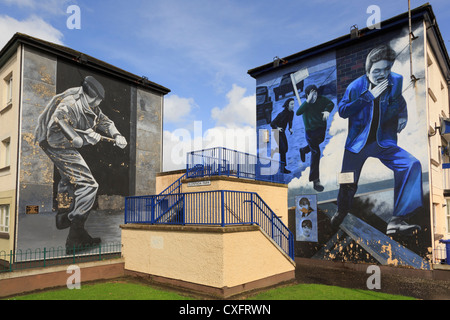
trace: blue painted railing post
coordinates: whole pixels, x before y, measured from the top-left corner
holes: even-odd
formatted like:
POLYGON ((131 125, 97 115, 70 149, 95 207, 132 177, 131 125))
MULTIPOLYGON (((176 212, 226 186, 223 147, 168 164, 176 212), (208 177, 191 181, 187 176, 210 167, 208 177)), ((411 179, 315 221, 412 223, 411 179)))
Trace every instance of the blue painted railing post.
POLYGON ((274 238, 274 226, 273 217, 274 213, 272 211, 271 216, 271 236, 273 240, 274 238))
POLYGON ((127 224, 127 202, 128 200, 125 196, 125 202, 124 217, 124 224, 127 224))
POLYGON ((224 227, 225 225, 225 204, 224 200, 225 202, 224 195, 224 190, 221 190, 221 226, 224 227))
POLYGON ((294 249, 295 248, 294 241, 294 237, 292 233, 290 234, 291 240, 291 248, 292 254, 291 258, 293 259, 295 258, 295 254, 294 249))
POLYGON ((251 205, 250 209, 251 223, 253 225, 254 218, 253 213, 254 215, 253 208, 254 207, 253 200, 253 193, 250 194, 251 198, 250 205, 251 205))
POLYGON ((186 215, 185 199, 184 195, 183 197, 182 195, 182 225, 185 225, 186 219, 185 215, 186 215))
POLYGON ((223 159, 222 158, 222 148, 219 148, 219 154, 218 169, 218 174, 220 177, 221 173, 221 163, 223 159))
POLYGON ((151 224, 154 224, 155 218, 155 199, 153 196, 151 199, 151 215, 150 220, 151 218, 151 224))

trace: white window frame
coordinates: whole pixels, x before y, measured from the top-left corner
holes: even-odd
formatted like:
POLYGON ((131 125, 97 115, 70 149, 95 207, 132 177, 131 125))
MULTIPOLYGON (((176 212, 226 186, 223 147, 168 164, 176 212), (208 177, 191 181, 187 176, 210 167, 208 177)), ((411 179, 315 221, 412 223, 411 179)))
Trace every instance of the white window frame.
POLYGON ((447 199, 447 204, 445 212, 445 219, 446 225, 445 223, 446 229, 447 234, 450 234, 450 199, 447 199))
POLYGON ((10 166, 11 162, 11 160, 10 155, 11 157, 10 149, 11 151, 10 136, 2 141, 4 149, 4 167, 6 167, 10 166))
POLYGON ((8 204, 2 204, 4 205, 0 205, 0 233, 9 233, 10 215, 10 205, 8 204))
POLYGON ((9 75, 4 79, 6 83, 6 106, 12 104, 13 94, 13 77, 12 73, 9 75))

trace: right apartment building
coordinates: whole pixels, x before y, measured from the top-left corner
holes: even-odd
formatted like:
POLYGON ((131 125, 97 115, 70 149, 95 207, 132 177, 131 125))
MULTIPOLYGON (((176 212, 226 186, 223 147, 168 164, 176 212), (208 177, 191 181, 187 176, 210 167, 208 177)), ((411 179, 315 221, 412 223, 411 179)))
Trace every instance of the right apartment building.
POLYGON ((278 158, 285 164, 280 167, 288 184, 289 227, 295 235, 295 253, 296 257, 341 261, 374 263, 428 269, 446 261, 445 240, 450 238, 450 111, 449 106, 450 60, 431 6, 427 4, 375 25, 360 29, 353 25, 347 35, 250 70, 249 74, 256 79, 258 150, 260 156, 278 158))

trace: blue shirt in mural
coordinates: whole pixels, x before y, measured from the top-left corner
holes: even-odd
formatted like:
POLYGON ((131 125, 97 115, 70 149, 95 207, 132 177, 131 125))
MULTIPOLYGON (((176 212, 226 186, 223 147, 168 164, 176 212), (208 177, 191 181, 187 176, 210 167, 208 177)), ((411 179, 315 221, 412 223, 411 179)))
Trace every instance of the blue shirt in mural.
MULTIPOLYGON (((348 87, 343 97, 338 106, 339 115, 343 118, 348 118, 349 122, 349 130, 345 148, 350 151, 356 153, 360 152, 368 140, 373 119, 374 109, 374 97, 370 92, 370 82, 365 74, 352 82, 348 87)), ((402 95, 403 79, 401 75, 391 72, 388 78, 389 82, 388 89, 379 97, 378 108, 378 128, 376 131, 376 139, 379 145, 384 148, 397 145, 397 134, 404 126, 407 120, 407 109, 406 102, 402 95), (400 123, 404 124, 399 128, 400 123)))

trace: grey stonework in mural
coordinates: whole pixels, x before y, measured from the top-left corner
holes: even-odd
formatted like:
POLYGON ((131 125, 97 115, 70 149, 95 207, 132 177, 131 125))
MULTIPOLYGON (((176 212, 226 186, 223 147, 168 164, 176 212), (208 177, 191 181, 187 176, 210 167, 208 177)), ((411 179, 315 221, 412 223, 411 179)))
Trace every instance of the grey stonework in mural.
POLYGON ((39 206, 39 212, 52 212, 53 204, 52 194, 53 192, 53 164, 35 143, 34 131, 37 124, 37 120, 39 116, 45 108, 48 102, 56 93, 56 75, 57 63, 56 58, 43 53, 32 50, 26 47, 24 51, 23 78, 22 114, 21 129, 20 178, 19 214, 26 212, 26 206, 35 205, 39 206))
POLYGON ((137 91, 137 99, 136 152, 136 186, 135 195, 146 195, 155 193, 155 184, 156 174, 161 171, 162 163, 161 165, 162 136, 162 96, 139 89, 137 91))

